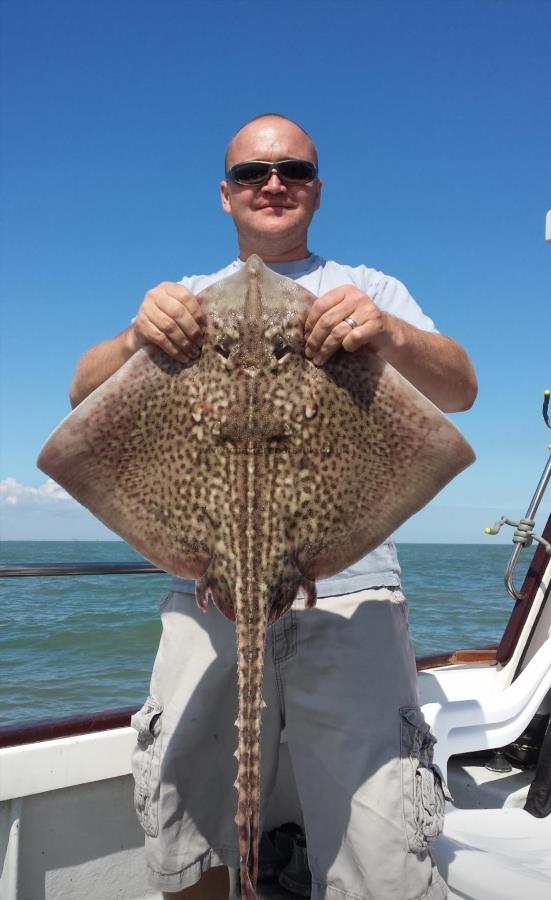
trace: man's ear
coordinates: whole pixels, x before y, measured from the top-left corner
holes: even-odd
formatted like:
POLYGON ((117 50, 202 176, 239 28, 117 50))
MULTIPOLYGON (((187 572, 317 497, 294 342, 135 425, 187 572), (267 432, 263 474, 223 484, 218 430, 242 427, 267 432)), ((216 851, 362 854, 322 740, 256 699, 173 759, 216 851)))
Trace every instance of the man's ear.
POLYGON ((318 179, 318 189, 315 208, 317 211, 320 207, 321 203, 321 193, 323 185, 322 181, 318 179))
POLYGON ((231 204, 229 188, 228 183, 225 179, 220 182, 220 193, 222 208, 226 213, 231 214, 231 204))

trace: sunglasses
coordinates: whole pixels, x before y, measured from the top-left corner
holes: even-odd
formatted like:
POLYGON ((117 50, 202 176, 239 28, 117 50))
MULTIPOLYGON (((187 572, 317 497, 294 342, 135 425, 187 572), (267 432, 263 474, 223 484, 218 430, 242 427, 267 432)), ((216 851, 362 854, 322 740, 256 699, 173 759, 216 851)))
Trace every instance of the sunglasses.
POLYGON ((287 159, 275 162, 255 160, 239 163, 230 168, 226 173, 226 179, 238 184, 246 186, 258 186, 267 182, 275 169, 281 181, 291 184, 305 184, 315 179, 318 173, 317 166, 308 161, 300 159, 287 159))

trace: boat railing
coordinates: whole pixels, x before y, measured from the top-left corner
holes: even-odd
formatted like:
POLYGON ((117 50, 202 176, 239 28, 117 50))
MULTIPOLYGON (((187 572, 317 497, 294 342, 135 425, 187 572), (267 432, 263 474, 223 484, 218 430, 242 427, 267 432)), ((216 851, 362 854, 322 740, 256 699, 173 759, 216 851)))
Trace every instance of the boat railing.
POLYGON ((147 561, 134 561, 106 563, 107 562, 95 563, 47 564, 41 563, 19 564, 6 564, 0 565, 0 577, 58 576, 95 575, 142 574, 166 574, 165 572, 147 561))

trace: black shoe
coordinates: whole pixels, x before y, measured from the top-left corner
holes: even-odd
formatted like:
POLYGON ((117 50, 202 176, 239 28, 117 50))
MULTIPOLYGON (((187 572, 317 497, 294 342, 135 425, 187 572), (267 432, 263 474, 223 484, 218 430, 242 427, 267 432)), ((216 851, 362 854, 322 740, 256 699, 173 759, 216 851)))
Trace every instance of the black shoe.
POLYGON ((311 887, 312 881, 308 863, 305 835, 299 835, 294 839, 292 856, 288 864, 280 873, 278 879, 279 884, 287 890, 300 896, 308 898, 311 896, 311 887))
POLYGON ((276 878, 282 870, 291 860, 295 837, 302 834, 301 828, 293 823, 287 823, 262 834, 259 847, 259 871, 258 876, 259 880, 265 879, 276 878))

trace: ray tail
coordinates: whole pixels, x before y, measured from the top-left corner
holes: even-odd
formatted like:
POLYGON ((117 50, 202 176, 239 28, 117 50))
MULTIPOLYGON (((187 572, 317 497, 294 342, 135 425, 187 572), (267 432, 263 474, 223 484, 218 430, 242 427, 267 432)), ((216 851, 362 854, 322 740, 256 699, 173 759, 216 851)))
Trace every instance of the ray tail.
POLYGON ((256 885, 258 873, 258 857, 260 810, 261 712, 263 704, 262 695, 262 682, 266 632, 264 604, 256 602, 247 590, 245 596, 237 594, 237 618, 239 709, 238 725, 239 733, 237 754, 238 772, 236 783, 238 798, 236 821, 239 837, 241 893, 243 900, 256 900, 256 885))

